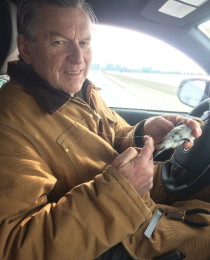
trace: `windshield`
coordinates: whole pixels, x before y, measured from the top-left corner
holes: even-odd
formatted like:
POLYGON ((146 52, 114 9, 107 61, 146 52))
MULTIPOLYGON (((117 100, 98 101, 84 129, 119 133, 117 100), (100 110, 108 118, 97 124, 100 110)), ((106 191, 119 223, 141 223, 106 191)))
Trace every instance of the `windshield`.
POLYGON ((109 107, 114 107, 157 110, 172 111, 189 112, 192 108, 181 103, 177 96, 178 87, 182 80, 191 77, 200 77, 206 74, 199 66, 184 54, 162 41, 147 35, 133 31, 125 29, 107 26, 97 25, 96 29, 93 34, 93 60, 89 77, 101 90, 100 92, 109 107))
POLYGON ((210 39, 210 20, 207 21, 203 23, 198 26, 198 29, 203 33, 210 39))

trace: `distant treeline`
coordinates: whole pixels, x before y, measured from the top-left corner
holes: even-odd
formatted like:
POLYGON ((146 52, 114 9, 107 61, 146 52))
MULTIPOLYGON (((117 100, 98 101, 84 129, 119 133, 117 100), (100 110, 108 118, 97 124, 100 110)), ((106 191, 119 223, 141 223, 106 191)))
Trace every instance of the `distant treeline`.
MULTIPOLYGON (((122 72, 139 73, 147 73, 168 74, 183 74, 182 72, 178 71, 170 71, 158 70, 151 67, 145 67, 137 69, 135 69, 127 68, 126 66, 111 64, 107 64, 104 66, 103 66, 100 64, 91 64, 91 70, 95 70, 96 71, 100 70, 122 72)), ((183 73, 186 74, 195 74, 197 75, 199 73, 188 72, 190 73, 183 73)))

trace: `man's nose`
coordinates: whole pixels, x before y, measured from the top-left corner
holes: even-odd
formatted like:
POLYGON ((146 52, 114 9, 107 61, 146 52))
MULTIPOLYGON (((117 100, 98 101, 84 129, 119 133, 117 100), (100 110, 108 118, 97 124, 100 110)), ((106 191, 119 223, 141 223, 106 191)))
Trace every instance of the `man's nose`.
POLYGON ((83 63, 83 54, 81 49, 79 45, 80 44, 75 43, 71 45, 71 48, 68 56, 67 57, 68 61, 75 64, 79 64, 83 63))

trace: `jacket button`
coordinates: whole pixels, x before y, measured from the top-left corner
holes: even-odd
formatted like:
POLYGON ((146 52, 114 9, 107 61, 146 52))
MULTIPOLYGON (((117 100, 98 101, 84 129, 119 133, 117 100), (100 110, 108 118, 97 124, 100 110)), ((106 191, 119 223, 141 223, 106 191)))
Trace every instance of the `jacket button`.
POLYGON ((69 149, 67 148, 65 150, 67 154, 69 151, 69 149))

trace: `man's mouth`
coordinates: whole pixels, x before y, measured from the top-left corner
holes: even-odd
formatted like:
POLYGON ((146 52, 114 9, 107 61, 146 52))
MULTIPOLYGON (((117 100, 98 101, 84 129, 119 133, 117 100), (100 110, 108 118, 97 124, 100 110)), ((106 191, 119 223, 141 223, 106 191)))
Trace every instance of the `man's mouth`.
POLYGON ((65 74, 72 75, 77 75, 81 73, 82 71, 83 70, 80 70, 76 71, 64 71, 65 74))

